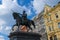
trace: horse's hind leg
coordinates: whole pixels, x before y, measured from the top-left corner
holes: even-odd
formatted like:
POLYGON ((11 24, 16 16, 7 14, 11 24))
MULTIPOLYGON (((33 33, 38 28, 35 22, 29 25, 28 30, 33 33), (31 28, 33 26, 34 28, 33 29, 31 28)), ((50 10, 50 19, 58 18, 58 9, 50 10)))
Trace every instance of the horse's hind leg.
POLYGON ((31 30, 33 29, 29 26, 28 25, 29 29, 31 29, 31 30))
POLYGON ((36 28, 35 25, 34 21, 32 21, 32 26, 33 24, 34 28, 36 28))

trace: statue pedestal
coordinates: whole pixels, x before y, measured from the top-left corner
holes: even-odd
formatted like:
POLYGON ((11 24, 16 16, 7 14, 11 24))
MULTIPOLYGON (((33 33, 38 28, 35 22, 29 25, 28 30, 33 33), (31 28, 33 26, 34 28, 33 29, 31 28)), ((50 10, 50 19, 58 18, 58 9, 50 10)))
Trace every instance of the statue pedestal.
POLYGON ((40 35, 36 33, 30 32, 12 32, 12 34, 11 32, 9 36, 10 40, 40 40, 41 35, 40 35))

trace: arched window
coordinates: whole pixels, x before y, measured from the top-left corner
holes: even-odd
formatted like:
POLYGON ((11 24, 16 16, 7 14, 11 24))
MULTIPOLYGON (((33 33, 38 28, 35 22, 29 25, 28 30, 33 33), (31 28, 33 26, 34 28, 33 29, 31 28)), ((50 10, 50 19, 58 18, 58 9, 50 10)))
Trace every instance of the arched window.
POLYGON ((58 18, 58 14, 57 13, 55 14, 56 18, 58 18))
POLYGON ((51 27, 49 25, 49 31, 51 31, 51 27))
POLYGON ((60 29, 60 23, 59 21, 58 26, 60 29))
POLYGON ((52 36, 51 38, 50 36, 50 40, 53 40, 52 36))
POLYGON ((57 40, 57 36, 55 34, 54 36, 54 40, 57 40))
POLYGON ((51 21, 51 17, 50 15, 47 19, 48 23, 49 22, 51 21))

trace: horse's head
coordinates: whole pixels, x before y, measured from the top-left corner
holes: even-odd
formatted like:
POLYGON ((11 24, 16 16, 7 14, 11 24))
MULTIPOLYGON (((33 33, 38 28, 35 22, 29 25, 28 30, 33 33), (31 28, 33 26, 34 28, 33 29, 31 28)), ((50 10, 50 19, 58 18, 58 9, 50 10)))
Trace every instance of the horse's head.
POLYGON ((14 12, 13 15, 14 19, 17 19, 15 18, 20 17, 19 14, 19 13, 14 12))

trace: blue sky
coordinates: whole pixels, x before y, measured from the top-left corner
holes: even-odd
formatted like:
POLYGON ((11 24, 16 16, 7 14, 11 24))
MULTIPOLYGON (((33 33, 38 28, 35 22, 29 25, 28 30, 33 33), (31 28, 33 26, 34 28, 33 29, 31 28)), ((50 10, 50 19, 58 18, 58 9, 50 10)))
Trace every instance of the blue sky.
POLYGON ((9 40, 7 36, 9 35, 9 32, 10 32, 11 28, 15 24, 15 20, 13 19, 13 16, 12 16, 13 11, 15 12, 21 13, 22 14, 23 10, 26 10, 26 12, 28 14, 28 17, 29 19, 32 19, 34 16, 38 15, 44 9, 44 6, 46 4, 52 7, 57 4, 60 0, 0 0, 0 40, 9 40), (12 10, 14 10, 12 11, 12 10))

